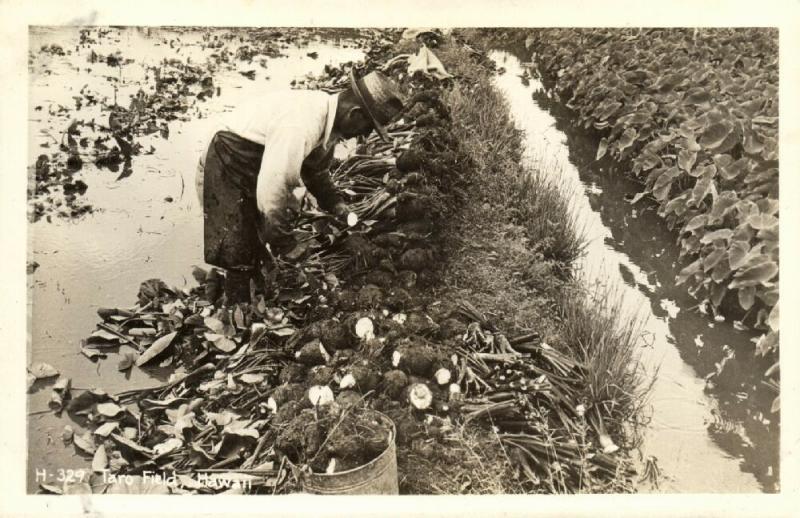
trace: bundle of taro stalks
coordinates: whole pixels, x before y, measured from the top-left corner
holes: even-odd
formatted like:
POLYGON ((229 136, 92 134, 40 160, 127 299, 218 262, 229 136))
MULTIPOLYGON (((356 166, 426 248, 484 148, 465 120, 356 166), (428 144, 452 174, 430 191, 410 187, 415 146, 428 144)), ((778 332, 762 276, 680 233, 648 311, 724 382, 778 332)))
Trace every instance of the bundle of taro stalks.
MULTIPOLYGON (((366 408, 379 410, 395 421, 400 449, 429 436, 446 448, 443 432, 462 422, 494 426, 509 456, 532 485, 546 484, 552 491, 575 489, 575 478, 611 476, 623 468, 613 455, 616 448, 604 430, 602 402, 583 401, 584 367, 544 345, 535 332, 509 339, 468 303, 435 299, 431 289, 442 254, 436 245, 437 220, 458 204, 459 166, 457 145, 448 138, 447 119, 434 89, 417 96, 422 103, 391 129, 393 144, 370 139, 333 171, 354 212, 345 223, 327 217, 307 199, 295 227, 296 247, 286 254, 274 256, 262 270, 263 281, 251 283, 251 302, 229 305, 221 295, 222 273, 195 268, 196 287, 175 289, 154 278, 141 284, 136 306, 126 309, 101 309, 98 329, 82 343, 82 353, 94 360, 113 349, 120 352, 119 370, 171 368, 172 372, 166 384, 111 395, 101 390, 70 391, 69 384, 59 383, 59 410, 65 409, 85 431, 64 434, 80 452, 92 457, 93 476, 77 490, 101 493, 123 490, 108 474, 128 476, 142 491, 283 493, 296 487, 286 461, 303 470, 337 472, 360 459, 351 452, 378 450, 370 434, 334 435, 333 420, 348 422, 366 408), (415 123, 421 115, 427 118, 424 126, 415 123), (152 473, 168 483, 156 484, 152 473)), ((76 491, 73 487, 43 486, 50 492, 76 491)))

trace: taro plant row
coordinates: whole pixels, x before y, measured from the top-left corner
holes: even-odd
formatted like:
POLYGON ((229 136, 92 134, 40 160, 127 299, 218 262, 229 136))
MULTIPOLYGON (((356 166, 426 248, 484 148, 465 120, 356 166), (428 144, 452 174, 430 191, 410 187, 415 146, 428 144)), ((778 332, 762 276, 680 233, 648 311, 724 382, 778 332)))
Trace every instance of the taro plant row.
POLYGON ((777 31, 766 29, 542 29, 531 32, 526 43, 534 52, 532 61, 548 93, 572 110, 577 125, 600 134, 596 159, 614 160, 643 181, 644 190, 631 201, 635 203, 648 195, 655 200, 659 214, 679 233, 680 258, 684 261, 677 280, 717 314, 722 310, 765 332, 756 343, 759 354, 778 352, 778 215, 778 54, 777 31))

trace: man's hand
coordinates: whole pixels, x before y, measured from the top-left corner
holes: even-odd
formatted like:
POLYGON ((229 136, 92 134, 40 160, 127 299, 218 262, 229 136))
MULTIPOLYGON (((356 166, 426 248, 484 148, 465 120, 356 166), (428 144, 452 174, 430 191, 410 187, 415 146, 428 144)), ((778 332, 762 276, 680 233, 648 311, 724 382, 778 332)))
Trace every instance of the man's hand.
POLYGON ((343 219, 346 218, 350 211, 348 206, 345 202, 341 201, 334 206, 333 213, 337 218, 343 219))

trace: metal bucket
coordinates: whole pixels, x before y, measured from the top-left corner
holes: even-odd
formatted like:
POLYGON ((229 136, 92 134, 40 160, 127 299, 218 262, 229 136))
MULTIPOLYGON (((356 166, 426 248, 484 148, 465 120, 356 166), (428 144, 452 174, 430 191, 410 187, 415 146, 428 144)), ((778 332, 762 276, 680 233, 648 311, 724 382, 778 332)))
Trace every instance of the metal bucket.
POLYGON ((396 431, 393 421, 385 415, 373 410, 376 419, 388 425, 390 429, 387 448, 376 458, 364 465, 345 471, 330 474, 316 473, 303 473, 300 478, 304 491, 315 494, 324 495, 361 495, 370 494, 399 495, 395 439, 396 431))

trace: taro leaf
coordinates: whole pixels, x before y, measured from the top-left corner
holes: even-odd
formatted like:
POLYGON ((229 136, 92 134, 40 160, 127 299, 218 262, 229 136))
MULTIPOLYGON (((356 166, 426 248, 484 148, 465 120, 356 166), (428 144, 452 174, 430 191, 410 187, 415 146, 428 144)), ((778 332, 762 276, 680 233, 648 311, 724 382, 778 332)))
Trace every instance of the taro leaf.
POLYGON ((46 363, 40 362, 29 367, 28 370, 37 380, 42 379, 50 378, 59 375, 59 371, 50 365, 46 363))
POLYGON ((755 296, 756 290, 755 286, 748 286, 742 288, 738 290, 738 299, 741 306, 744 310, 749 310, 753 305, 755 301, 755 296))
POLYGON ((684 229, 684 232, 690 232, 696 230, 705 226, 707 222, 708 216, 705 214, 701 214, 696 216, 695 216, 689 221, 684 229))
POLYGON ((701 203, 708 194, 713 192, 713 175, 707 174, 697 180, 692 190, 690 202, 697 206, 701 203))
POLYGON ((697 152, 692 152, 684 149, 679 152, 678 157, 678 163, 679 167, 688 173, 691 173, 695 162, 697 158, 697 152))
POLYGON ((720 229, 715 231, 707 233, 700 238, 700 242, 703 244, 708 244, 718 240, 725 240, 726 242, 732 238, 733 232, 731 229, 720 229))
POLYGON ((204 322, 205 326, 210 329, 213 333, 218 334, 223 334, 225 325, 222 321, 216 318, 210 317, 205 317, 204 322))
POLYGON ((87 390, 72 398, 67 406, 67 411, 70 413, 83 413, 87 411, 96 403, 108 400, 109 396, 105 392, 98 390, 87 390))
POLYGON ((134 364, 136 359, 136 354, 129 352, 123 356, 118 364, 118 371, 122 372, 127 370, 131 368, 134 364))
POLYGON ((265 377, 263 374, 251 373, 245 373, 240 376, 240 380, 244 383, 249 384, 258 384, 264 381, 265 377))
POLYGON ((283 337, 284 336, 289 336, 294 334, 296 330, 292 327, 282 326, 283 327, 271 328, 270 327, 269 332, 275 335, 283 337))
POLYGON ((653 194, 658 200, 663 201, 666 199, 672 186, 672 182, 681 174, 677 167, 672 167, 660 174, 653 187, 653 194))
POLYGON ((711 275, 712 280, 717 283, 721 283, 726 280, 729 276, 731 272, 730 268, 726 262, 719 261, 713 269, 711 275))
POLYGON ((104 329, 98 329, 91 334, 87 342, 91 343, 96 340, 114 342, 121 340, 118 336, 104 329))
POLYGON ((164 399, 144 399, 140 401, 141 406, 145 406, 149 408, 153 407, 160 408, 164 408, 172 406, 176 404, 181 404, 186 402, 186 398, 178 397, 174 396, 170 396, 164 399))
POLYGON ((702 259, 698 259, 687 266, 680 271, 676 279, 676 284, 680 285, 684 283, 691 277, 697 273, 701 272, 702 259))
POLYGON ((77 448, 86 453, 92 455, 95 453, 96 447, 92 435, 87 431, 84 435, 74 435, 73 441, 77 448))
POLYGON ((731 180, 744 173, 749 173, 752 169, 751 160, 747 158, 741 158, 733 162, 726 166, 719 169, 720 176, 725 180, 731 180))
POLYGON ((92 462, 92 470, 95 472, 103 472, 107 469, 108 465, 108 458, 105 447, 102 443, 96 450, 92 462))
POLYGON ((779 330, 779 319, 780 321, 779 312, 779 302, 777 302, 770 312, 766 322, 769 327, 773 332, 777 333, 779 330))
POLYGON ((622 103, 617 101, 611 101, 607 100, 599 105, 594 114, 598 119, 600 121, 604 121, 614 114, 618 109, 622 107, 622 103))
POLYGON ((599 160, 606 154, 608 146, 608 142, 606 138, 605 137, 600 140, 600 141, 598 145, 598 149, 596 155, 596 160, 599 160))
POLYGON ((160 482, 151 477, 145 478, 139 475, 128 475, 123 481, 112 483, 106 490, 106 494, 151 494, 156 495, 171 494, 168 485, 160 482))
POLYGON ((617 148, 621 152, 634 143, 638 135, 637 131, 632 128, 627 128, 623 133, 620 138, 616 142, 617 148))
POLYGON ((646 196, 647 192, 640 192, 633 196, 631 200, 629 200, 630 205, 631 204, 635 204, 646 196))
POLYGON ((99 403, 96 408, 99 414, 108 417, 115 417, 124 412, 124 408, 112 402, 106 402, 104 403, 99 403))
POLYGON ((701 104, 706 103, 710 101, 712 97, 708 90, 702 87, 696 87, 689 89, 686 93, 685 102, 691 104, 701 104))
POLYGON ((728 290, 726 286, 721 284, 713 284, 711 291, 711 301, 714 307, 719 307, 722 301, 728 290))
POLYGON ((718 148, 733 130, 733 124, 725 120, 723 120, 712 124, 705 129, 700 137, 699 142, 700 145, 705 148, 711 150, 718 148))
POLYGON ((98 358, 104 358, 107 356, 106 353, 101 352, 96 349, 91 349, 87 347, 81 347, 81 354, 93 361, 98 358))
POLYGON ((177 332, 171 332, 159 338, 143 353, 138 358, 135 363, 136 366, 141 366, 147 363, 163 352, 170 345, 177 334, 177 332))
POLYGON ((39 483, 40 488, 47 492, 51 494, 63 495, 64 493, 63 488, 52 484, 43 483, 39 483))
POLYGON ((647 151, 643 151, 638 159, 641 165, 643 171, 647 171, 656 167, 659 167, 663 165, 663 161, 659 156, 654 153, 647 151))
POLYGON ((723 191, 714 202, 709 215, 710 221, 714 224, 718 223, 726 216, 739 200, 739 199, 736 193, 732 191, 723 191))
POLYGON ((720 248, 716 248, 703 259, 703 270, 707 272, 716 266, 723 258, 727 250, 723 247, 718 247, 720 248))
POLYGON ((112 433, 111 436, 118 444, 129 451, 137 453, 144 456, 148 457, 152 456, 152 450, 141 445, 122 435, 116 433, 112 433))
POLYGON ((94 434, 103 437, 107 437, 119 427, 119 423, 115 421, 110 421, 103 424, 93 431, 94 434))
POLYGON ((728 254, 730 269, 735 271, 745 264, 750 248, 749 244, 745 241, 735 240, 731 243, 728 254))
POLYGON ((775 199, 767 198, 762 198, 756 202, 762 214, 774 215, 778 212, 779 208, 779 201, 775 199))
POLYGON ((753 286, 759 285, 767 282, 778 274, 779 269, 777 264, 771 260, 745 269, 736 273, 733 280, 730 285, 731 289, 742 287, 753 286))
POLYGON ((666 93, 674 89, 679 85, 683 83, 686 79, 685 75, 681 73, 674 73, 668 74, 659 77, 653 87, 659 92, 666 93))
POLYGON ((161 456, 172 452, 178 449, 183 446, 183 442, 181 439, 172 437, 163 442, 158 444, 153 447, 153 453, 157 456, 161 456))
POLYGON ((771 405, 771 413, 776 413, 780 411, 780 396, 776 396, 773 401, 771 405))
POLYGON ((151 301, 152 299, 158 297, 162 291, 172 295, 176 295, 164 282, 159 279, 149 279, 141 283, 140 286, 138 295, 140 304, 144 305, 151 301))
POLYGON ((747 218, 746 223, 748 224, 754 229, 758 230, 772 228, 778 226, 778 220, 776 217, 766 214, 752 214, 747 218))

